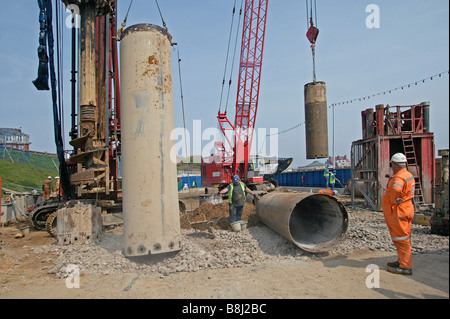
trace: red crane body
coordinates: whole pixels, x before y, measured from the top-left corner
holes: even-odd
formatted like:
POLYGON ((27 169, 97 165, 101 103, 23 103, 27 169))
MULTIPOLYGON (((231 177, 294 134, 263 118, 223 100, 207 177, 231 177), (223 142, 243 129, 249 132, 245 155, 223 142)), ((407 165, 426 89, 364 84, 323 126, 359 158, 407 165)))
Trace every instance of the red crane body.
POLYGON ((202 183, 208 185, 230 183, 233 175, 239 175, 244 182, 263 183, 263 176, 247 176, 252 142, 258 105, 265 32, 268 0, 246 0, 245 3, 242 38, 236 106, 236 112, 234 124, 227 117, 226 113, 219 112, 217 117, 223 134, 232 152, 227 152, 223 142, 215 142, 216 154, 206 163, 202 163, 202 183), (234 143, 232 144, 226 133, 230 130, 234 132, 234 143))

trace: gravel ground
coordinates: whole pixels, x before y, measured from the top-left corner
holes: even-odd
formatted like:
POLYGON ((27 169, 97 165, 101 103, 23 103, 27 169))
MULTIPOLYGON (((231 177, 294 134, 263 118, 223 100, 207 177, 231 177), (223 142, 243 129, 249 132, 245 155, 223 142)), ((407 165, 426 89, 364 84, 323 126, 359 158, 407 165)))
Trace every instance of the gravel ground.
MULTIPOLYGON (((62 279, 70 273, 65 268, 71 264, 76 264, 82 273, 101 275, 116 273, 136 273, 143 274, 158 273, 162 277, 177 272, 193 272, 204 269, 230 268, 254 266, 273 263, 293 265, 319 259, 324 256, 343 255, 355 250, 366 249, 374 251, 385 251, 394 252, 395 248, 391 241, 382 213, 369 211, 356 211, 348 208, 349 216, 349 227, 344 239, 328 253, 314 254, 302 251, 293 244, 261 223, 237 233, 226 230, 217 230, 215 239, 211 239, 206 232, 182 229, 182 251, 161 255, 127 258, 121 253, 122 231, 121 227, 104 232, 99 241, 92 243, 80 243, 67 246, 45 245, 33 248, 34 253, 51 253, 55 256, 46 261, 52 264, 48 273, 53 274, 62 279)), ((431 235, 429 226, 416 225, 412 224, 412 248, 413 254, 420 254, 430 252, 448 252, 449 246, 448 236, 431 235)))

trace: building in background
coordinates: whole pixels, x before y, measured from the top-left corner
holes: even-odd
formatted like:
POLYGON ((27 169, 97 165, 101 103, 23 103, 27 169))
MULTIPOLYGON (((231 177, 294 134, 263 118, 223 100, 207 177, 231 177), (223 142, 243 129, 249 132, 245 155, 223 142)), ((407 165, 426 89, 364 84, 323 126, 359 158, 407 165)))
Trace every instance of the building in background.
POLYGON ((9 128, 0 128, 0 149, 5 147, 12 149, 29 150, 30 141, 29 134, 24 134, 21 129, 9 128))
POLYGON ((330 156, 325 163, 335 167, 338 168, 350 167, 351 166, 351 162, 350 161, 347 157, 346 155, 342 156, 336 156, 333 164, 333 158, 330 156))

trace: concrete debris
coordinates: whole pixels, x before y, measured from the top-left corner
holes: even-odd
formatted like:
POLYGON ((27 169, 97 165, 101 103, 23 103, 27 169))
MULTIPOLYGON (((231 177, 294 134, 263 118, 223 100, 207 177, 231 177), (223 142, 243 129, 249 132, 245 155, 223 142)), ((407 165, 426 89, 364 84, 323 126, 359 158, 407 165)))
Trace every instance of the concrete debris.
MULTIPOLYGON (((238 233, 227 230, 217 230, 215 239, 209 238, 206 232, 198 231, 191 229, 182 229, 182 251, 165 254, 134 257, 125 257, 122 252, 122 228, 117 228, 101 234, 100 240, 93 243, 88 242, 64 246, 46 245, 33 248, 34 253, 54 253, 53 265, 49 267, 48 273, 53 274, 60 278, 68 277, 67 265, 77 265, 82 273, 88 273, 96 275, 104 275, 116 273, 135 273, 142 274, 159 273, 162 278, 172 273, 181 272, 193 272, 205 269, 244 267, 263 267, 269 264, 288 264, 293 265, 307 262, 317 259, 325 255, 313 254, 303 251, 281 236, 262 224, 258 224, 238 233)), ((356 250, 389 251, 395 252, 395 248, 391 241, 382 213, 373 212, 369 213, 359 213, 349 209, 350 221, 349 228, 344 240, 330 251, 329 255, 341 255, 356 250)), ((412 224, 412 246, 413 254, 432 252, 448 252, 449 244, 449 237, 430 234, 430 227, 412 224)), ((45 263, 50 263, 50 259, 46 259, 45 263)))

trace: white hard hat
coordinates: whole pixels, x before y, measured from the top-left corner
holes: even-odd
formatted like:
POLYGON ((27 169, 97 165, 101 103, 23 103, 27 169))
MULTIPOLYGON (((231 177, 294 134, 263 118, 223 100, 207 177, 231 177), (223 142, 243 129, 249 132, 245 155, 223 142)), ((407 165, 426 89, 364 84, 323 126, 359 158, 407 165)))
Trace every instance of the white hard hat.
POLYGON ((48 179, 51 179, 51 176, 48 176, 48 179))
POLYGON ((398 163, 407 163, 407 160, 405 155, 401 153, 397 153, 393 155, 391 159, 391 162, 398 163))
POLYGON ((59 176, 56 176, 55 179, 59 179, 59 176))

